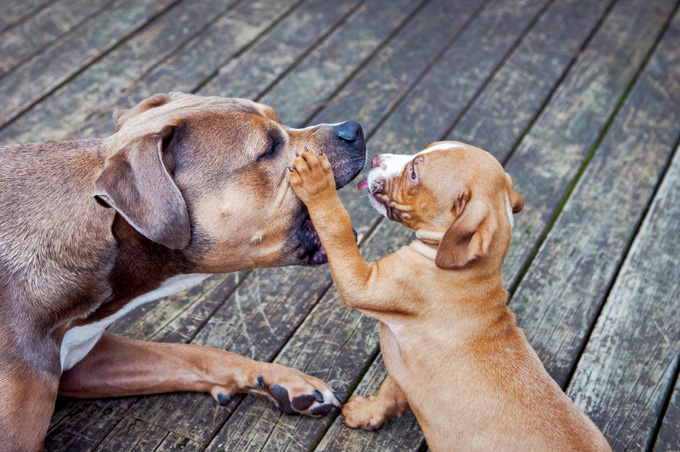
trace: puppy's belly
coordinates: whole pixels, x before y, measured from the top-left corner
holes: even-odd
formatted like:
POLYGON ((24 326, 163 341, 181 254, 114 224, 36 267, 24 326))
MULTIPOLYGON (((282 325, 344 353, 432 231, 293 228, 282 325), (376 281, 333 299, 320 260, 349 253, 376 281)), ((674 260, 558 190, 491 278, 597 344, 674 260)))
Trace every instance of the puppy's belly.
POLYGON ((188 274, 175 276, 166 280, 156 289, 133 299, 114 314, 95 322, 72 328, 66 332, 62 340, 60 350, 60 359, 62 372, 70 369, 74 366, 88 354, 100 339, 105 329, 115 321, 139 306, 182 291, 199 283, 210 275, 204 274, 188 274))

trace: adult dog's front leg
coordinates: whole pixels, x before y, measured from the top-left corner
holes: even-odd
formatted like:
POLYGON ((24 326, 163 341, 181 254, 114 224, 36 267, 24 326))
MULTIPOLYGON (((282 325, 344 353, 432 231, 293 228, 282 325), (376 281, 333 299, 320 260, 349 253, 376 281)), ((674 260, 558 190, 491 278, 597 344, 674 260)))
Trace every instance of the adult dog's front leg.
POLYGON ((49 424, 57 394, 58 374, 51 376, 44 375, 22 364, 6 365, 0 362, 0 450, 18 452, 34 452, 43 450, 43 443, 49 424))
POLYGON ((268 397, 284 412, 290 414, 297 413, 316 416, 325 415, 341 404, 330 387, 320 380, 288 367, 251 360, 227 351, 197 345, 145 342, 105 333, 92 351, 73 368, 63 373, 58 394, 72 397, 85 398, 111 397, 182 391, 209 392, 220 404, 226 404, 230 396, 236 393, 247 393, 268 397))

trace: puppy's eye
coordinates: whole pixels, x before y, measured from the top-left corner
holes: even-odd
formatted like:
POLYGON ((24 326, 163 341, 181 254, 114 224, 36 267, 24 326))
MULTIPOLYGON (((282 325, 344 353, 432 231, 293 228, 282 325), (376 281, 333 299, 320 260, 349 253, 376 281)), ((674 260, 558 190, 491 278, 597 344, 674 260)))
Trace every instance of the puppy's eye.
POLYGON ((276 138, 271 141, 269 148, 262 154, 257 158, 258 162, 268 158, 272 158, 277 155, 283 146, 284 142, 282 138, 276 138))
POLYGON ((408 174, 409 181, 410 180, 416 182, 418 181, 418 176, 415 169, 415 166, 413 166, 409 169, 408 174))

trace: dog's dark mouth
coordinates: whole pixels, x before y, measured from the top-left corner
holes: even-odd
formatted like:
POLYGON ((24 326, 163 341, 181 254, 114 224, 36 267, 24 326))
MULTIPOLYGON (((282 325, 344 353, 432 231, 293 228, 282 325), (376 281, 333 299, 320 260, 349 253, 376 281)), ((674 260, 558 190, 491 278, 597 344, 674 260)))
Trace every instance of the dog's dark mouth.
MULTIPOLYGON (((297 251, 297 258, 301 265, 316 266, 322 265, 328 262, 327 254, 310 217, 306 210, 302 217, 302 221, 298 229, 298 237, 300 245, 297 251)), ((353 229, 355 240, 357 239, 357 232, 353 229)))

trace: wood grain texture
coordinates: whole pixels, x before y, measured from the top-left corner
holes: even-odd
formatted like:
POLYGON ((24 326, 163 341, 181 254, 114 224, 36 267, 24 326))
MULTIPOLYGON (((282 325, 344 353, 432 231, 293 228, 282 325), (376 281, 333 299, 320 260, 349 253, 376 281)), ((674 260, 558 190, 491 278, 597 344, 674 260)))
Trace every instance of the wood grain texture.
POLYGON ((556 87, 559 80, 574 59, 590 34, 595 30, 611 1, 605 0, 584 2, 580 0, 557 0, 552 3, 475 100, 471 107, 466 111, 447 138, 473 144, 491 153, 502 162, 504 161, 556 87))
POLYGON ((545 0, 521 0, 512 2, 490 1, 458 39, 442 56, 411 92, 403 100, 392 113, 389 121, 382 125, 373 138, 374 142, 373 151, 379 153, 388 152, 402 154, 412 154, 423 148, 429 143, 443 137, 448 129, 507 56, 516 46, 534 19, 549 2, 545 0))
MULTIPOLYGON (((215 0, 198 0, 181 2, 144 27, 99 60, 78 74, 11 124, 0 131, 0 142, 7 143, 44 141, 51 139, 63 139, 68 131, 83 121, 105 100, 117 96, 119 92, 174 52, 184 43, 219 15, 225 12, 233 1, 215 0)), ((136 6, 124 10, 129 14, 146 3, 133 2, 136 6)), ((151 2, 157 9, 163 2, 151 2)), ((69 58, 61 57, 67 64, 69 58)), ((16 105, 20 100, 14 100, 12 105, 16 105)), ((10 74, 15 77, 21 71, 10 74)), ((32 91, 39 87, 28 87, 32 91)), ((168 3, 175 0, 162 0, 168 3)), ((27 98, 21 94, 21 99, 27 98)))
POLYGON ((663 419, 663 421, 652 452, 680 452, 680 386, 677 381, 663 419))
POLYGON ((352 119, 362 124, 366 135, 370 135, 377 125, 399 100, 428 68, 443 50, 448 48, 484 3, 477 1, 465 0, 453 3, 445 0, 433 0, 426 5, 387 45, 327 102, 325 108, 306 120, 321 123, 333 123, 343 121, 351 114, 352 119))
POLYGON ((358 71, 372 59, 381 46, 387 44, 389 36, 405 27, 425 3, 419 0, 368 0, 325 40, 316 47, 290 72, 277 81, 273 88, 260 98, 261 102, 273 106, 284 124, 304 125, 308 117, 312 115, 354 72, 358 71))
POLYGON ((96 16, 54 45, 49 47, 0 80, 0 97, 5 99, 0 112, 0 127, 5 125, 95 59, 135 31, 152 17, 170 5, 175 0, 149 1, 117 0, 104 14, 96 16))
POLYGON ((55 0, 11 0, 4 3, 2 13, 0 16, 0 39, 2 33, 6 30, 21 23, 42 7, 45 7, 55 0))
MULTIPOLYGON (((292 9, 296 10, 301 5, 299 0, 259 0, 237 4, 234 9, 219 17, 176 52, 124 88, 117 96, 104 100, 101 104, 96 106, 96 113, 92 114, 85 123, 80 124, 68 134, 70 138, 79 138, 105 135, 111 133, 112 129, 110 118, 111 112, 118 108, 128 108, 145 98, 156 93, 176 91, 193 92, 196 87, 213 74, 223 65, 254 42, 264 38, 260 35, 287 14, 292 9)), ((254 67, 250 68, 256 74, 260 64, 272 55, 262 55, 262 61, 257 61, 254 67)), ((295 29, 303 24, 287 23, 295 29)), ((317 38, 317 34, 310 33, 310 39, 317 38)), ((329 16, 337 15, 334 11, 329 16)))
POLYGON ((566 385, 628 248, 670 158, 680 135, 680 42, 677 29, 671 27, 666 34, 589 163, 512 299, 511 304, 530 342, 534 346, 547 369, 560 385, 566 385))
POLYGON ((360 5, 360 1, 352 1, 338 2, 333 8, 329 8, 328 3, 321 0, 307 0, 291 14, 275 26, 267 35, 254 44, 253 48, 221 67, 215 77, 199 90, 198 94, 234 97, 256 98, 282 74, 330 31, 343 22, 346 16, 352 12, 360 5))
POLYGON ((0 78, 23 61, 48 45, 53 45, 53 42, 80 24, 90 16, 100 13, 102 8, 111 3, 104 0, 63 0, 43 8, 34 16, 3 34, 0 38, 0 78))
POLYGON ((652 203, 594 328, 568 389, 568 394, 580 408, 591 413, 591 418, 600 426, 615 451, 634 450, 645 450, 651 447, 652 436, 670 386, 674 383, 680 350, 680 285, 680 267, 678 263, 680 246, 680 152, 676 154, 652 203))
POLYGON ((547 105, 506 164, 506 171, 513 176, 516 190, 524 197, 525 208, 517 218, 513 239, 504 267, 504 278, 507 287, 512 287, 542 234, 554 215, 574 178, 601 134, 658 36, 675 5, 675 0, 661 0, 651 3, 641 0, 620 0, 616 4, 547 105))

